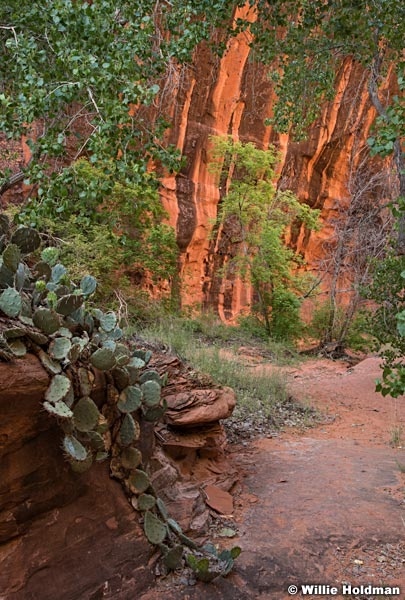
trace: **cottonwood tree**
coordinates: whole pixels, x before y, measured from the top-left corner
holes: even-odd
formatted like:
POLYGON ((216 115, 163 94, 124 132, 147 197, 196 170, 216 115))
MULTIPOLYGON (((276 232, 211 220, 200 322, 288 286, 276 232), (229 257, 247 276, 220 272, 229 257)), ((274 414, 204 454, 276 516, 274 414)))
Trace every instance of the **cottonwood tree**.
POLYGON ((177 170, 181 164, 178 151, 163 141, 168 124, 163 113, 155 109, 171 69, 191 59, 193 48, 223 22, 229 25, 233 3, 146 1, 130 2, 126 0, 50 0, 26 2, 11 0, 0 5, 0 129, 10 141, 23 139, 30 150, 31 157, 21 170, 5 169, 0 175, 0 195, 24 179, 26 185, 27 202, 18 215, 19 220, 45 229, 55 237, 69 243, 71 259, 77 247, 87 260, 97 253, 99 265, 92 265, 101 277, 114 256, 119 267, 127 260, 141 269, 145 267, 157 274, 173 275, 176 265, 174 232, 161 222, 164 215, 159 198, 159 170, 177 170))
POLYGON ((269 336, 281 338, 293 337, 298 334, 300 297, 303 292, 303 280, 293 272, 303 262, 301 256, 286 245, 285 240, 286 228, 297 219, 311 230, 317 226, 318 211, 311 209, 308 205, 300 203, 296 196, 289 190, 282 191, 277 189, 274 183, 278 156, 274 148, 263 150, 256 148, 253 143, 243 143, 228 137, 215 137, 211 139, 213 145, 211 170, 222 176, 226 189, 219 208, 218 222, 221 227, 227 229, 230 242, 235 250, 233 255, 228 257, 225 268, 252 285, 257 302, 252 308, 260 317, 269 336))

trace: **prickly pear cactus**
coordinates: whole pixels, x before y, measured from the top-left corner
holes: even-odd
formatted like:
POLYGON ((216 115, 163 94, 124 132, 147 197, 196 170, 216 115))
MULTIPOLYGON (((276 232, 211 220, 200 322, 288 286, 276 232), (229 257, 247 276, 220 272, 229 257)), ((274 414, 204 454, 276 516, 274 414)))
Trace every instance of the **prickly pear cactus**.
POLYGON ((122 485, 135 509, 142 513, 145 535, 150 542, 159 547, 166 570, 175 570, 184 563, 185 548, 188 547, 187 563, 199 579, 207 581, 229 572, 240 549, 236 548, 218 553, 214 547, 200 547, 183 533, 179 524, 169 517, 166 507, 155 491, 138 445, 141 432, 140 421, 157 421, 164 415, 166 405, 161 393, 166 381, 156 370, 147 368, 152 352, 134 348, 124 340, 117 314, 88 306, 97 287, 96 279, 90 275, 83 276, 78 286, 69 280, 66 267, 58 262, 59 249, 50 247, 42 249, 38 263, 30 257, 30 268, 24 258, 40 248, 41 238, 37 231, 29 227, 20 227, 10 234, 10 221, 0 213, 0 321, 9 323, 0 333, 0 360, 12 360, 31 352, 35 353, 50 376, 50 383, 44 395, 43 410, 57 421, 63 433, 62 449, 74 472, 83 473, 95 463, 110 458, 110 472, 122 485), (107 381, 105 404, 98 407, 92 397, 96 372, 102 372, 107 381))

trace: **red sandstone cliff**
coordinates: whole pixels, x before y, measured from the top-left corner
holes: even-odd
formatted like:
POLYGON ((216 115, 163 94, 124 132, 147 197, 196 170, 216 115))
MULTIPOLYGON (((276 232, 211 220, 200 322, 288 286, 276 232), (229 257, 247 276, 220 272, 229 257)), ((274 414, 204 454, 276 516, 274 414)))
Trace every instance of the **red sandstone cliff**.
MULTIPOLYGON (((182 286, 181 295, 184 305, 194 305, 217 311, 224 320, 232 319, 251 303, 251 290, 243 282, 224 279, 220 273, 227 256, 231 251, 226 236, 213 230, 220 194, 214 175, 207 168, 209 160, 209 136, 230 134, 241 141, 254 141, 259 147, 266 148, 272 143, 279 150, 281 159, 279 185, 293 190, 303 202, 321 210, 321 230, 317 233, 300 230, 289 241, 301 252, 312 270, 316 270, 325 253, 324 246, 333 233, 333 221, 339 211, 348 201, 348 181, 355 166, 361 159, 375 114, 368 98, 366 77, 362 67, 347 59, 337 75, 335 99, 325 107, 321 116, 311 129, 305 142, 295 142, 286 135, 279 135, 263 121, 273 113, 274 93, 264 67, 256 62, 249 44, 251 40, 245 32, 229 41, 225 55, 221 58, 216 57, 205 47, 199 49, 193 66, 176 72, 176 79, 162 99, 174 119, 169 140, 179 147, 188 160, 185 168, 175 177, 167 177, 163 182, 162 199, 170 215, 170 223, 176 227, 181 256, 180 265, 182 286)), ((254 14, 240 8, 244 15, 254 20, 254 14)), ((371 174, 378 166, 370 162, 368 169, 371 174)))

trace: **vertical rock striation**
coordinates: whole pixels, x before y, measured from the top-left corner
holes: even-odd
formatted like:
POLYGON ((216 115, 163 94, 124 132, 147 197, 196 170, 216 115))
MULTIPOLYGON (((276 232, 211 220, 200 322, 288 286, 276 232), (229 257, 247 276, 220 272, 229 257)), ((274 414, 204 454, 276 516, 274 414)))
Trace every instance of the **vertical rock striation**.
MULTIPOLYGON (((209 170, 209 136, 230 134, 236 139, 255 142, 259 147, 266 148, 272 143, 280 152, 279 186, 293 190, 302 201, 321 211, 321 231, 308 233, 304 228, 290 233, 289 241, 305 258, 311 270, 316 270, 325 253, 323 245, 333 233, 333 219, 348 200, 348 179, 363 153, 375 113, 368 99, 367 79, 363 68, 349 59, 343 63, 336 79, 336 96, 324 108, 322 115, 312 127, 305 142, 295 142, 286 135, 280 135, 264 124, 267 117, 271 117, 275 98, 273 87, 267 76, 266 68, 256 61, 249 34, 245 32, 229 40, 225 54, 221 59, 206 47, 202 47, 196 55, 193 66, 176 73, 176 83, 163 100, 174 118, 169 140, 178 146, 186 157, 186 165, 176 177, 167 177, 163 182, 162 197, 172 224, 176 226, 180 253, 181 298, 184 305, 201 307, 217 312, 224 320, 231 320, 249 307, 251 300, 249 285, 229 276, 224 277, 222 268, 233 252, 225 231, 216 229, 215 220, 221 198, 221 190, 214 176, 209 170)), ((238 15, 253 20, 256 16, 245 8, 238 15)))

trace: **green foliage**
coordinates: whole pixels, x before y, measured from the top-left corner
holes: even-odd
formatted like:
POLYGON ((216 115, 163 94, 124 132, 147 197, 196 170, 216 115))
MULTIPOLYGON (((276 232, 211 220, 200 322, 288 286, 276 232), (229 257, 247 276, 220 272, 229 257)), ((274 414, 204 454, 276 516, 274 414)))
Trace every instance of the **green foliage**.
MULTIPOLYGON (((400 86, 403 79, 403 47, 405 11, 402 0, 378 0, 372 3, 364 1, 354 3, 348 0, 318 0, 303 2, 295 0, 267 2, 260 0, 254 3, 257 8, 257 19, 249 27, 255 37, 252 45, 258 60, 269 64, 269 74, 278 98, 271 121, 282 131, 292 130, 299 137, 305 136, 307 127, 319 114, 322 103, 333 97, 335 77, 344 59, 351 56, 369 71, 371 85, 380 85, 379 75, 385 73, 390 64, 395 68, 400 86)), ((390 127, 395 126, 395 117, 388 111, 381 129, 381 146, 387 151, 392 152, 392 148, 387 147, 390 127)), ((384 101, 389 103, 384 108, 396 105, 388 95, 384 101)), ((242 19, 239 23, 240 30, 248 26, 242 19)), ((398 138, 398 129, 394 135, 398 138)))
POLYGON ((58 245, 59 259, 69 265, 73 277, 80 278, 90 269, 99 282, 106 301, 118 288, 127 295, 129 284, 122 275, 123 270, 145 277, 149 273, 154 281, 171 279, 175 271, 178 253, 174 229, 162 222, 165 216, 159 199, 156 176, 146 171, 138 183, 121 183, 114 178, 114 174, 97 168, 87 160, 81 159, 64 169, 40 197, 31 199, 17 216, 17 221, 46 229, 52 242, 58 245), (87 194, 95 181, 98 186, 89 202, 87 194))
POLYGON ((333 307, 328 301, 314 306, 311 321, 305 329, 308 336, 317 340, 321 346, 328 341, 332 343, 336 342, 344 348, 347 347, 354 351, 368 351, 373 345, 372 336, 370 335, 369 322, 371 311, 363 309, 359 310, 354 316, 348 315, 347 308, 343 306, 333 307), (350 323, 347 327, 347 321, 350 317, 350 323))
POLYGON ((218 219, 222 227, 228 229, 231 241, 238 249, 237 256, 230 259, 226 267, 244 279, 250 281, 254 289, 256 302, 253 308, 262 319, 268 334, 276 339, 298 336, 300 329, 299 306, 299 294, 302 290, 302 278, 293 274, 293 270, 303 263, 301 257, 285 244, 284 239, 287 227, 296 222, 312 229, 317 227, 318 212, 299 202, 292 192, 277 190, 273 184, 278 157, 273 147, 266 151, 257 149, 252 143, 235 142, 229 137, 212 139, 214 147, 212 169, 218 173, 224 172, 227 179, 227 194, 223 197, 218 219))
POLYGON ((391 253, 382 261, 376 262, 374 267, 372 284, 366 292, 368 297, 378 304, 369 320, 369 329, 377 342, 377 346, 383 359, 382 378, 377 384, 377 388, 384 396, 389 394, 395 398, 405 393, 405 367, 402 360, 405 355, 404 319, 405 303, 403 294, 405 273, 405 256, 391 253))

